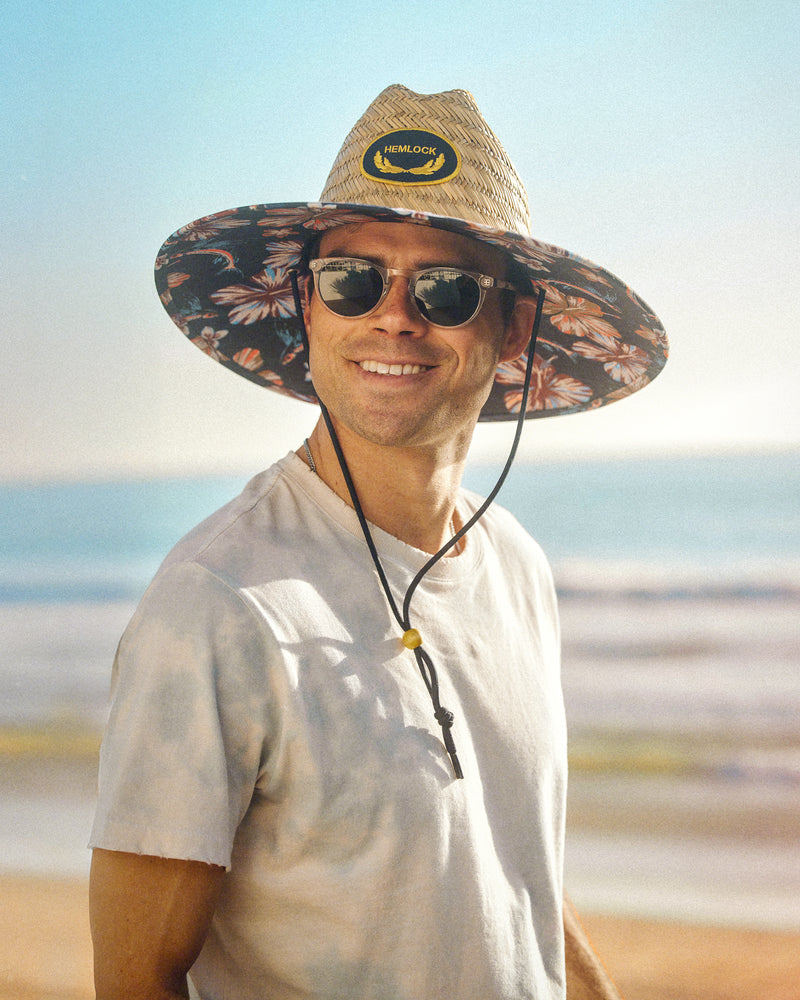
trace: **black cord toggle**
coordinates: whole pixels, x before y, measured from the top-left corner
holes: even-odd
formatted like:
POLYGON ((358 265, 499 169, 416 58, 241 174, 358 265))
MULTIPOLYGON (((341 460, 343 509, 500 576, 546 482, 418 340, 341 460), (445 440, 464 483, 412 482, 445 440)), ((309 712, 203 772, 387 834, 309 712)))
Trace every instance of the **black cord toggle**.
POLYGON ((435 711, 434 716, 442 728, 451 728, 454 722, 454 714, 443 706, 441 706, 435 711))
POLYGON ((455 778, 458 779, 463 779, 463 771, 461 767, 456 748, 451 731, 451 727, 454 719, 453 713, 441 707, 436 711, 435 716, 441 727, 443 743, 450 758, 455 778))

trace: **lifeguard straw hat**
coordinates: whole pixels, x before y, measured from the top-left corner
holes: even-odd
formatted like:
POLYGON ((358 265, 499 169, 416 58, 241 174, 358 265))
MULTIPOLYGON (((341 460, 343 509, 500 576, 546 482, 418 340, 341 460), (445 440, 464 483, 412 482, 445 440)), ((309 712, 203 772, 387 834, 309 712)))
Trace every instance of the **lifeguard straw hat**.
MULTIPOLYGON (((202 218, 181 228, 163 244, 156 262, 156 284, 165 309, 184 334, 214 360, 258 385, 315 403, 290 282, 289 270, 304 267, 303 248, 326 229, 371 219, 386 222, 408 222, 443 229, 500 247, 521 266, 515 269, 545 296, 526 416, 539 417, 583 411, 626 397, 651 381, 667 362, 667 338, 657 316, 632 290, 611 273, 572 253, 532 238, 526 192, 503 147, 484 120, 471 94, 461 89, 425 96, 393 84, 376 97, 349 133, 335 161, 319 201, 245 206, 202 218)), ((480 420, 514 419, 520 410, 526 355, 514 362, 500 364, 480 420)))

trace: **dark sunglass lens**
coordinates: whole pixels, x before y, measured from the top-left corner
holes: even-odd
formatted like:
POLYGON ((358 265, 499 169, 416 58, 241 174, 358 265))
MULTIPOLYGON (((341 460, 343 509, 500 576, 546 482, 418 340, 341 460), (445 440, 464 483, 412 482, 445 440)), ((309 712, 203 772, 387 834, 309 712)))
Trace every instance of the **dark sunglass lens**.
POLYGON ((383 288, 383 283, 380 273, 368 264, 347 263, 325 265, 317 274, 317 283, 320 296, 329 309, 340 316, 355 317, 362 315, 373 309, 380 299, 383 288))
POLYGON ((480 289, 475 279, 466 273, 444 269, 435 269, 426 272, 417 279, 414 290, 414 297, 421 314, 432 323, 443 326, 457 326, 467 322, 476 312, 480 299, 480 289))

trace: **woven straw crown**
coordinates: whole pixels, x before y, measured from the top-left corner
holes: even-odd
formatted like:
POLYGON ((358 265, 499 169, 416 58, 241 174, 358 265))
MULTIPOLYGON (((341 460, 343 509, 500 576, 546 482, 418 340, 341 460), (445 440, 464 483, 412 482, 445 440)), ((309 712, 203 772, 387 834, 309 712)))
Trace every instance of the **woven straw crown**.
POLYGON ((334 163, 320 198, 323 203, 363 204, 405 209, 458 218, 494 228, 530 235, 530 224, 527 196, 522 183, 505 150, 482 116, 472 95, 461 89, 430 95, 418 94, 400 85, 392 85, 384 90, 370 105, 348 135, 334 163), (406 186, 373 180, 362 172, 360 164, 365 148, 378 136, 396 129, 423 129, 441 135, 453 145, 461 156, 461 169, 450 181, 428 185, 406 186))

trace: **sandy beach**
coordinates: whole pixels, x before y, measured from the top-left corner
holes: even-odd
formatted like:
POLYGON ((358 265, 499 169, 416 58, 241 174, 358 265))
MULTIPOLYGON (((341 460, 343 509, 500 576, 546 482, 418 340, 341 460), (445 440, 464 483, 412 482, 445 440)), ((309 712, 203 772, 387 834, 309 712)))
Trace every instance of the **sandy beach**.
MULTIPOLYGON (((582 920, 595 947, 627 1000, 800 1000, 800 935, 694 926, 584 914, 582 920)), ((0 1000, 91 1000, 93 994, 86 881, 0 876, 0 1000)))
MULTIPOLYGON (((800 933, 797 929, 797 868, 796 833, 800 819, 795 785, 759 788, 751 800, 736 782, 713 785, 695 778, 650 780, 637 769, 616 771, 606 760, 600 772, 588 767, 577 752, 571 781, 568 832, 572 892, 591 941, 626 1000, 800 1000, 800 933), (592 905, 592 900, 615 899, 629 907, 634 896, 646 889, 641 914, 668 914, 670 919, 611 916, 615 905, 592 905), (668 906, 670 892, 682 904, 674 916, 668 906), (748 915, 752 930, 728 926, 748 915), (764 928, 779 927, 782 913, 788 933, 764 928), (614 889, 608 898, 602 890, 606 882, 614 889), (718 853, 723 861, 716 872, 713 861, 718 853), (662 846, 679 845, 662 857, 662 846)), ((18 740, 1 756, 0 787, 9 822, 0 839, 8 867, 0 879, 0 1000, 90 1000, 93 996, 85 842, 93 808, 97 750, 79 745, 53 756, 18 740)))

